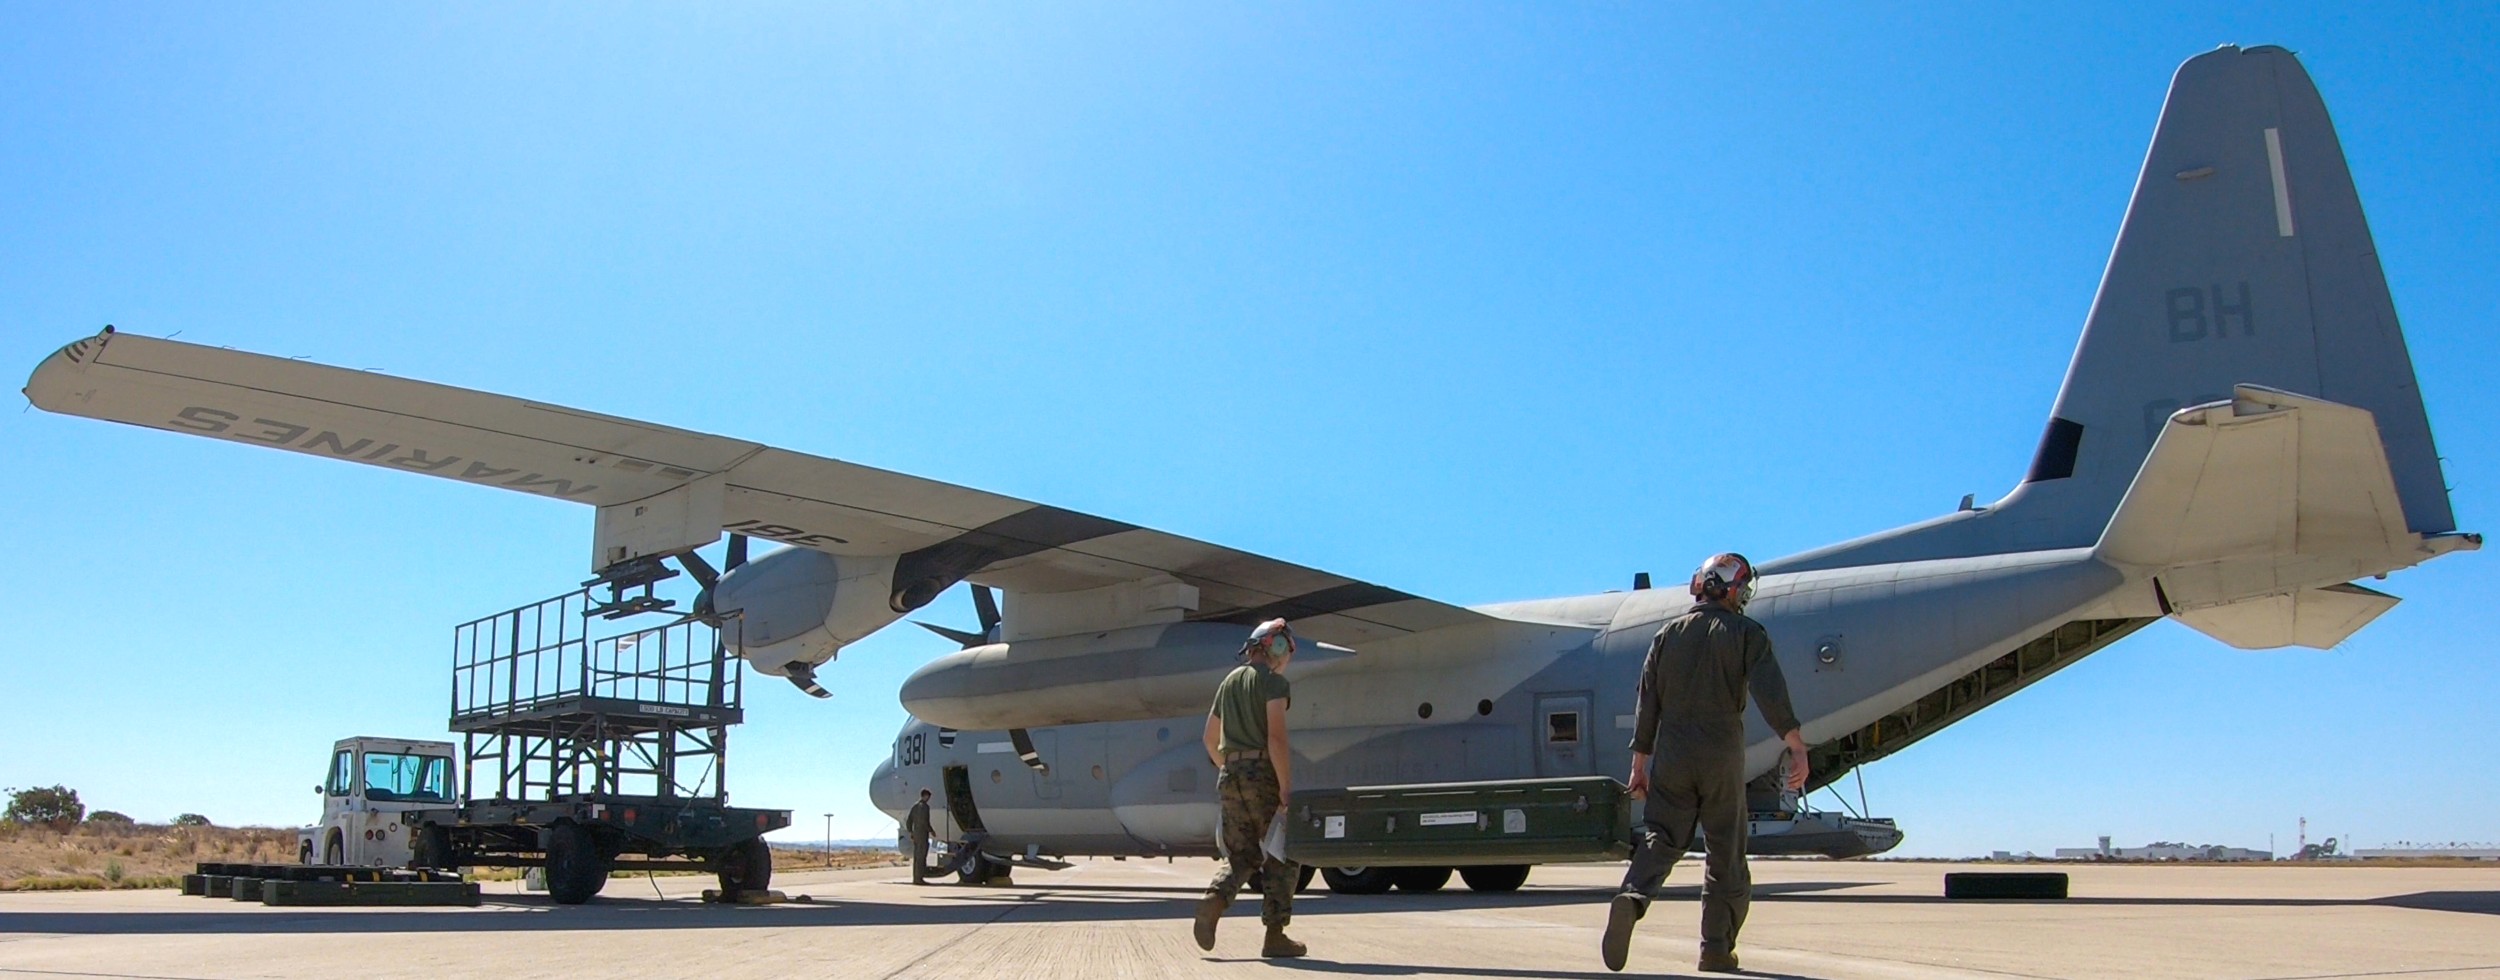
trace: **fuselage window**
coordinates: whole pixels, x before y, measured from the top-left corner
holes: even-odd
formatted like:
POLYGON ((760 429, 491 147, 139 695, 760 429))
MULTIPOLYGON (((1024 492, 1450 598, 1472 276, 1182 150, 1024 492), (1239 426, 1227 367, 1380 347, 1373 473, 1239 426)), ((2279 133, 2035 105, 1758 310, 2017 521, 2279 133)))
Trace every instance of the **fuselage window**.
POLYGON ((1576 712, 1557 712, 1547 716, 1548 734, 1547 740, 1549 744, 1577 744, 1581 741, 1580 726, 1580 714, 1576 712))

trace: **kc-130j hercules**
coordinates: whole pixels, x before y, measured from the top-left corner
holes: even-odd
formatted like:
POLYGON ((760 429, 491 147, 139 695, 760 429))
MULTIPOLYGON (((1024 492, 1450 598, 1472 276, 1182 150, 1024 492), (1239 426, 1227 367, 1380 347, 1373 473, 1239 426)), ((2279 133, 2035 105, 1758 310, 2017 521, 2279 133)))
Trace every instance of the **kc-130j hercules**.
MULTIPOLYGON (((109 331, 68 345, 38 367, 25 392, 42 409, 359 462, 595 505, 594 569, 612 572, 688 555, 729 531, 791 545, 722 573, 705 598, 712 613, 742 617, 738 653, 758 670, 815 689, 815 669, 961 582, 985 599, 982 629, 908 679, 900 697, 914 718, 873 780, 876 805, 894 815, 928 787, 989 855, 1212 853, 1217 809, 1197 721, 1252 622, 1282 616, 1322 648, 1299 657, 1290 717, 1300 786, 1463 781, 1624 772, 1633 676, 1652 632, 1690 600, 1676 587, 1465 608, 1135 525, 788 450, 452 387, 109 331)), ((2456 529, 2410 359, 2338 140, 2308 75, 2285 49, 2222 47, 2178 69, 2078 347, 2026 476, 1998 502, 1765 563, 1753 613, 1773 634, 1820 784, 1903 747, 2165 616, 2240 648, 2330 647, 2394 605, 2396 598, 2353 583, 2481 543, 2456 529)), ((1810 849, 1862 854, 1898 840, 1888 826, 1862 821, 1810 849)), ((1779 763, 1780 743, 1753 718, 1747 764, 1758 777, 1779 763)), ((1331 870, 1331 881, 1358 890, 1382 884, 1374 873, 1331 870)), ((1515 867, 1483 876, 1485 887, 1516 887, 1515 867)))

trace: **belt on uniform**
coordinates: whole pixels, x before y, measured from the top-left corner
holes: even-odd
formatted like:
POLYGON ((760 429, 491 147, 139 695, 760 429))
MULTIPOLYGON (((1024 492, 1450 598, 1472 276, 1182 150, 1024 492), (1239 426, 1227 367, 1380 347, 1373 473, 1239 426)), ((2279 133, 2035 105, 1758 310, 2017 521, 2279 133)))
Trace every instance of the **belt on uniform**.
POLYGON ((1253 761, 1262 759, 1266 756, 1263 750, 1244 750, 1224 753, 1223 757, 1226 764, 1244 761, 1253 761))

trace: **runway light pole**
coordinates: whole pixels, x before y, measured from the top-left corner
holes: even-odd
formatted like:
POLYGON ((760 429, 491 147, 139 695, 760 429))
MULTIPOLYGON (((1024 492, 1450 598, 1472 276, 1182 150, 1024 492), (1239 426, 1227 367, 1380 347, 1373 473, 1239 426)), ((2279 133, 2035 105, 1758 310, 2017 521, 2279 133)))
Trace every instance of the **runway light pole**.
POLYGON ((824 863, 828 868, 831 864, 831 852, 832 848, 831 823, 834 813, 828 812, 824 814, 826 821, 823 855, 824 863))

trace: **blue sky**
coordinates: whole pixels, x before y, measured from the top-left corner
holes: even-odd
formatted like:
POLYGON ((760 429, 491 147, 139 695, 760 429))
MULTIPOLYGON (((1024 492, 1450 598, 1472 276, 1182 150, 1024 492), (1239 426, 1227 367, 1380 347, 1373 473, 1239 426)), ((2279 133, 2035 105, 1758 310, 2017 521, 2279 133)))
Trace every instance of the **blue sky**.
MULTIPOLYGON (((2485 530, 2499 477, 2491 326, 2500 309, 2500 17, 2489 4, 2358 9, 2212 4, 1721 10, 1655 5, 458 6, 377 8, 0 3, 0 365, 22 370, 101 325, 462 385, 763 441, 1147 524, 1466 604, 1601 590, 1732 547, 1767 558, 1933 515, 2010 489, 2031 454, 2177 62, 2225 41, 2297 49, 2334 112, 2409 338, 2463 527, 2485 530)), ((553 501, 29 411, 0 415, 6 630, 0 785, 71 784, 95 807, 285 825, 311 818, 326 743, 340 735, 440 733, 450 626, 581 579, 591 513, 553 501)), ((2468 554, 2392 578, 2406 603, 2338 650, 2242 653, 2165 622, 1866 772, 1870 801, 1908 828, 1907 854, 2157 840, 2288 845, 2297 820, 2363 841, 2500 839, 2500 791, 2481 757, 2500 681, 2481 616, 2500 587, 2493 559, 2468 554)), ((903 718, 893 690, 948 642, 903 626, 844 651, 831 702, 757 683, 731 769, 736 800, 798 810, 800 835, 883 836, 863 785, 903 718)), ((960 590, 929 617, 972 621, 960 590)))

